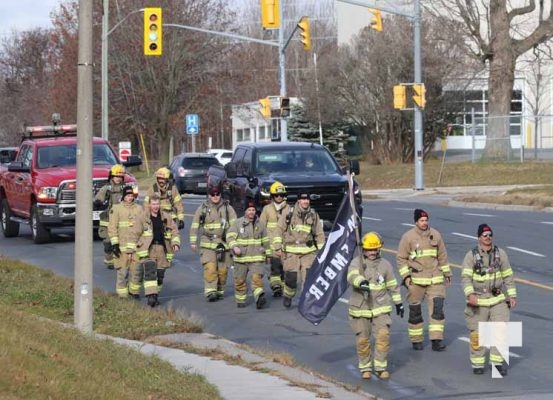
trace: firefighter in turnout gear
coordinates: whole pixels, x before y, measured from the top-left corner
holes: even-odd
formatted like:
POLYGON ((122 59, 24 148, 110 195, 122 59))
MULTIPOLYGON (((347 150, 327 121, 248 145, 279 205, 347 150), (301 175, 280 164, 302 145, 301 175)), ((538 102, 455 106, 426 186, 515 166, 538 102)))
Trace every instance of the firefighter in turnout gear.
POLYGON ((129 186, 124 186, 122 193, 121 202, 113 207, 110 211, 108 230, 110 241, 113 247, 114 261, 114 265, 117 272, 116 283, 116 292, 120 297, 125 298, 130 294, 134 298, 140 298, 141 283, 141 279, 136 268, 136 236, 133 232, 136 224, 140 222, 143 211, 142 207, 134 203, 135 198, 133 188, 129 186))
POLYGON ((236 213, 232 206, 226 200, 222 201, 220 188, 215 186, 208 189, 208 200, 199 206, 194 215, 189 234, 189 240, 192 251, 196 251, 197 246, 197 241, 199 238, 200 257, 204 270, 204 294, 208 301, 213 302, 223 297, 228 274, 228 269, 230 262, 226 235, 230 226, 236 221, 236 213))
POLYGON ((170 180, 171 173, 169 169, 165 167, 161 167, 155 172, 156 182, 148 190, 144 199, 144 206, 147 207, 151 197, 154 193, 158 194, 161 200, 161 210, 170 214, 177 225, 178 229, 180 230, 184 228, 184 223, 185 213, 181 195, 179 193, 177 188, 170 180))
POLYGON ((356 337, 356 344, 358 359, 358 366, 363 379, 370 379, 372 369, 380 379, 388 379, 390 375, 387 369, 387 360, 390 344, 390 334, 392 301, 395 305, 395 312, 403 319, 404 311, 400 291, 392 266, 389 262, 381 257, 382 240, 377 232, 369 232, 362 238, 362 260, 358 257, 354 258, 348 269, 347 279, 352 288, 352 292, 349 303, 349 317, 350 325, 356 337), (375 344, 374 360, 371 360, 371 342, 374 337, 375 344))
MULTIPOLYGON (((470 332, 470 359, 474 374, 480 375, 484 373, 484 369, 486 362, 486 348, 479 345, 479 322, 508 322, 510 318, 510 308, 514 308, 517 303, 516 298, 517 294, 512 269, 505 251, 493 244, 493 232, 488 224, 480 224, 477 231, 478 246, 467 252, 464 258, 461 276, 462 287, 467 300, 467 305, 464 313, 467 326, 470 332)), ((498 372, 503 376, 507 374, 507 368, 501 355, 495 346, 490 349, 489 362, 496 367, 498 372)))
POLYGON ((317 251, 323 247, 325 239, 322 222, 318 214, 310 206, 310 195, 306 192, 301 192, 295 205, 291 207, 287 215, 280 219, 277 226, 277 233, 273 239, 274 254, 282 259, 284 274, 284 291, 283 304, 285 308, 290 308, 293 298, 298 290, 298 279, 303 285, 308 270, 313 263, 317 251))
POLYGON ((271 256, 271 252, 265 224, 256 216, 256 208, 254 200, 248 200, 245 209, 245 215, 234 222, 229 229, 227 236, 228 244, 233 254, 234 268, 234 276, 235 298, 238 308, 246 307, 247 293, 247 278, 248 272, 251 272, 251 279, 253 294, 257 309, 262 309, 266 303, 263 285, 263 278, 265 270, 264 264, 267 257, 271 256))
POLYGON ((423 343, 424 337, 423 328, 422 301, 426 298, 429 320, 428 329, 433 351, 444 351, 446 347, 443 341, 445 322, 444 304, 446 291, 445 286, 451 285, 451 273, 445 244, 440 233, 435 229, 430 227, 428 222, 429 218, 428 213, 421 209, 415 209, 414 214, 415 227, 405 233, 400 240, 397 256, 397 266, 403 283, 408 290, 407 301, 409 305, 408 334, 414 350, 423 350, 423 343))
MULTIPOLYGON (((266 205, 261 212, 260 219, 266 226, 270 243, 272 243, 277 233, 278 221, 282 216, 286 216, 288 214, 290 207, 286 201, 286 189, 284 185, 278 181, 271 184, 269 191, 272 200, 270 204, 266 205)), ((283 267, 281 258, 274 255, 270 259, 270 272, 269 283, 274 297, 278 297, 282 296, 283 290, 283 267)))
POLYGON ((103 239, 104 251, 104 263, 108 269, 113 269, 114 264, 113 249, 107 231, 109 220, 109 213, 112 207, 120 202, 122 191, 124 186, 125 170, 124 165, 117 164, 111 167, 108 178, 108 183, 100 188, 100 190, 96 193, 93 205, 94 210, 102 210, 99 223, 98 236, 103 239))
POLYGON ((180 248, 180 235, 176 225, 170 214, 160 210, 161 202, 159 195, 155 194, 150 199, 149 206, 144 210, 141 221, 136 226, 135 234, 138 238, 137 242, 136 253, 138 260, 137 269, 139 276, 143 277, 144 292, 147 298, 147 302, 149 306, 154 307, 159 304, 158 296, 162 287, 166 269, 170 267, 174 255, 180 248))

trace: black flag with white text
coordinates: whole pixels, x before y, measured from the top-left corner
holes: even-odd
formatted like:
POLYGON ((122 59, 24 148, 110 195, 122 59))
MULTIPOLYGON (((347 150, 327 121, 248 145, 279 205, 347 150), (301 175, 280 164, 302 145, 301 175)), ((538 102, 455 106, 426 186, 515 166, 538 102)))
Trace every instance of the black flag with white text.
POLYGON ((324 246, 319 251, 309 271, 301 293, 298 310, 302 316, 315 325, 319 324, 327 315, 336 302, 346 290, 348 285, 347 278, 347 271, 356 250, 358 237, 356 230, 358 226, 356 214, 360 216, 359 205, 355 205, 357 213, 353 213, 349 191, 344 197, 336 218, 324 246))

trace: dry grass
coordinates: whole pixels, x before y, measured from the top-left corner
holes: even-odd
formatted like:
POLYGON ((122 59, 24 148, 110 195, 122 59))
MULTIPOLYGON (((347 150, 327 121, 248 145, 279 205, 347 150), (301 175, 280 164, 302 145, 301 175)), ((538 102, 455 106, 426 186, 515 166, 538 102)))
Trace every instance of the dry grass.
POLYGON ((459 197, 456 200, 468 202, 474 202, 489 203, 511 205, 522 205, 533 206, 538 208, 553 207, 553 186, 539 186, 541 187, 536 187, 521 189, 516 189, 508 191, 499 195, 490 195, 468 196, 459 197))
MULTIPOLYGON (((23 399, 145 399, 152 400, 173 399, 221 399, 216 388, 199 375, 179 372, 170 364, 155 357, 149 357, 129 348, 115 344, 108 340, 98 340, 85 336, 71 328, 65 328, 59 322, 73 322, 73 292, 72 281, 15 260, 0 257, 0 311, 4 323, 0 324, 0 364, 9 366, 0 377, 0 391, 2 398, 23 399)), ((121 300, 112 295, 96 290, 94 294, 94 328, 96 332, 132 339, 144 340, 153 335, 182 332, 201 332, 201 325, 184 319, 175 311, 155 311, 131 301, 121 300)))

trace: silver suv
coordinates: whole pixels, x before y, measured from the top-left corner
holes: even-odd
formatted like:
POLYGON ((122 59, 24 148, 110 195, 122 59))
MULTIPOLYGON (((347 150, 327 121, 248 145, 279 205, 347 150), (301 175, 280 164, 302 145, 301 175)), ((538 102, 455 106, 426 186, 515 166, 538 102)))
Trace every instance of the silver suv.
POLYGON ((178 190, 180 194, 187 193, 194 193, 203 194, 207 193, 207 170, 213 165, 222 165, 213 154, 199 153, 183 153, 176 156, 170 165, 171 173, 178 190))

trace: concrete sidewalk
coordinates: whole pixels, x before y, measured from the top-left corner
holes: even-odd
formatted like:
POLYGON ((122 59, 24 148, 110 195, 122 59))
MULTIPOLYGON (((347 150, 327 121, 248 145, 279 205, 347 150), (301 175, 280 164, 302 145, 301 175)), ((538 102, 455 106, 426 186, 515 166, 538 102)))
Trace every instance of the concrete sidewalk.
POLYGON ((180 370, 205 376, 207 380, 218 388, 221 395, 225 400, 281 400, 285 399, 304 400, 325 399, 348 400, 359 400, 376 399, 376 397, 353 388, 349 390, 343 385, 325 380, 317 376, 297 368, 288 367, 242 349, 239 345, 226 339, 207 334, 174 334, 155 337, 159 343, 171 343, 189 345, 197 349, 213 350, 223 352, 230 358, 239 360, 241 365, 232 365, 227 362, 173 348, 125 339, 99 335, 99 337, 108 338, 118 343, 132 347, 144 354, 156 356, 170 363, 180 370))

